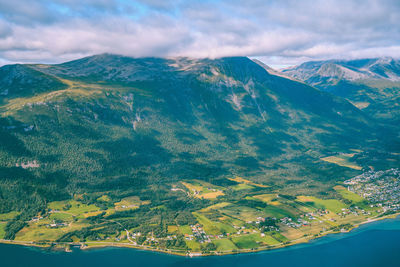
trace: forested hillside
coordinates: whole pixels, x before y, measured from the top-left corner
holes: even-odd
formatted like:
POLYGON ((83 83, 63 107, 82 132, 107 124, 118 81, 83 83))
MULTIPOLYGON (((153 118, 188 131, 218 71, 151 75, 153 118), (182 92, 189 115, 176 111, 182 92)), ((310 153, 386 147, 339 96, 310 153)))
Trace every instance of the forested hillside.
MULTIPOLYGON (((347 179, 371 167, 378 169, 396 166, 399 162, 397 132, 385 127, 346 100, 318 90, 305 84, 270 74, 262 67, 245 57, 215 59, 161 58, 133 58, 104 54, 56 65, 11 65, 0 68, 0 213, 16 211, 20 214, 7 223, 5 238, 12 239, 34 215, 47 213, 50 202, 74 199, 105 210, 112 204, 134 195, 147 204, 128 216, 137 218, 126 223, 137 225, 146 220, 152 220, 159 226, 161 221, 196 220, 190 212, 210 204, 209 199, 193 199, 183 192, 170 189, 182 182, 195 179, 217 186, 236 185, 235 181, 227 178, 242 177, 262 186, 253 189, 288 194, 329 195, 335 182, 347 179), (322 159, 345 153, 355 168, 351 168, 322 159), (101 199, 105 194, 108 200, 101 199)), ((228 191, 220 197, 238 201, 247 191, 228 191)))

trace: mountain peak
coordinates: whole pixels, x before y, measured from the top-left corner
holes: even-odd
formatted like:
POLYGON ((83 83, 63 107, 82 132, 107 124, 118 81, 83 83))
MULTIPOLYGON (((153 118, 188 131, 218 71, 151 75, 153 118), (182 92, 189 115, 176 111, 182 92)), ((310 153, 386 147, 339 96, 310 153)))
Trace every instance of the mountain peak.
POLYGON ((282 71, 286 75, 305 81, 314 85, 328 81, 334 84, 342 80, 352 81, 357 80, 369 80, 384 79, 392 81, 400 81, 400 62, 397 60, 390 57, 383 57, 381 58, 368 59, 346 60, 313 61, 302 63, 301 65, 289 68, 282 71))
POLYGON ((283 73, 301 80, 324 91, 326 91, 349 100, 357 107, 376 119, 383 119, 395 124, 398 124, 399 113, 394 107, 398 105, 399 94, 400 70, 400 61, 391 57, 350 60, 335 60, 306 62, 302 64, 283 71, 283 73))

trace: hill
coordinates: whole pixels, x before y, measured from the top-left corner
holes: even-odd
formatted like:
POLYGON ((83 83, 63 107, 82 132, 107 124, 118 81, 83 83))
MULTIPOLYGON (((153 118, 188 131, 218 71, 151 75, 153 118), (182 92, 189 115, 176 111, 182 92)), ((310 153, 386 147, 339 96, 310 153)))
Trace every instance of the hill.
MULTIPOLYGON (((336 182, 345 180, 372 166, 377 169, 396 166, 399 157, 391 152, 397 148, 392 135, 347 101, 299 82, 269 74, 263 67, 244 57, 214 59, 162 58, 132 58, 115 55, 102 54, 56 65, 13 65, 0 68, 1 113, 0 128, 0 213, 16 211, 20 214, 7 223, 6 238, 12 239, 36 214, 49 214, 49 204, 58 201, 79 201, 83 204, 65 204, 66 210, 79 205, 93 205, 105 211, 111 207, 136 207, 146 203, 139 213, 127 215, 136 218, 125 222, 133 227, 143 226, 144 222, 153 221, 157 227, 182 216, 196 220, 190 212, 209 206, 212 196, 237 202, 250 191, 277 192, 288 194, 327 195, 336 193, 331 188, 336 182), (225 190, 221 187, 234 185, 243 190, 225 190), (334 159, 343 154, 342 162, 334 159), (245 180, 228 179, 238 176, 245 180), (192 192, 201 197, 191 198, 192 192)), ((94 213, 93 223, 102 219, 105 214, 94 213)), ((87 213, 97 209, 85 208, 87 213)), ((89 226, 86 233, 94 233, 89 226)))
POLYGON ((282 70, 283 74, 296 78, 320 89, 334 94, 338 96, 346 98, 359 108, 376 119, 398 125, 400 114, 398 110, 400 91, 400 61, 392 58, 374 58, 376 59, 344 60, 337 60, 306 62, 298 66, 282 70))

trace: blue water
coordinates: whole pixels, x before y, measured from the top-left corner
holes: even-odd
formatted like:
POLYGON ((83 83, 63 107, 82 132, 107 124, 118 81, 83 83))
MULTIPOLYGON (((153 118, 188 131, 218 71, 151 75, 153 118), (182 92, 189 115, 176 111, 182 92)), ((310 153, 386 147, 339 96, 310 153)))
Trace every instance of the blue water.
POLYGON ((320 267, 331 266, 400 266, 400 219, 380 221, 361 226, 349 233, 331 235, 313 241, 309 243, 276 250, 246 254, 193 258, 189 258, 152 252, 121 248, 109 248, 86 251, 75 250, 71 253, 45 251, 41 249, 12 245, 0 244, 0 267, 17 266, 26 266, 33 267, 54 266, 58 267, 69 266, 94 266, 98 267, 105 266, 122 266, 126 267, 133 266, 188 266, 192 267, 203 266, 209 267, 214 266, 224 267, 243 266, 289 266, 293 267, 302 266, 316 266, 320 267))

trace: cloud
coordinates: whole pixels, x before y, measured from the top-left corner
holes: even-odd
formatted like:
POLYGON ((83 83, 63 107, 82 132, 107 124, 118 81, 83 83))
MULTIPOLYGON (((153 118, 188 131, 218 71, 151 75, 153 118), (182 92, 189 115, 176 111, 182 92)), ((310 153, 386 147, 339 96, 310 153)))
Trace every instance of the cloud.
POLYGON ((8 23, 0 19, 0 38, 6 38, 11 35, 13 31, 12 32, 12 28, 8 25, 8 23))
POLYGON ((180 56, 203 57, 240 56, 258 57, 273 65, 297 64, 304 60, 328 58, 349 58, 387 56, 400 57, 400 28, 398 24, 400 17, 400 2, 393 0, 331 0, 319 1, 304 0, 300 1, 290 0, 224 0, 220 1, 202 0, 175 1, 169 0, 142 0, 138 1, 116 0, 44 0, 32 1, 26 0, 12 1, 0 0, 0 62, 60 62, 88 55, 106 52, 138 57, 145 56, 180 56))
POLYGON ((1 17, 11 23, 25 24, 32 26, 39 23, 49 23, 55 20, 56 18, 53 13, 50 9, 46 7, 42 1, 32 1, 26 0, 12 1, 0 0, 0 13, 1 17))

